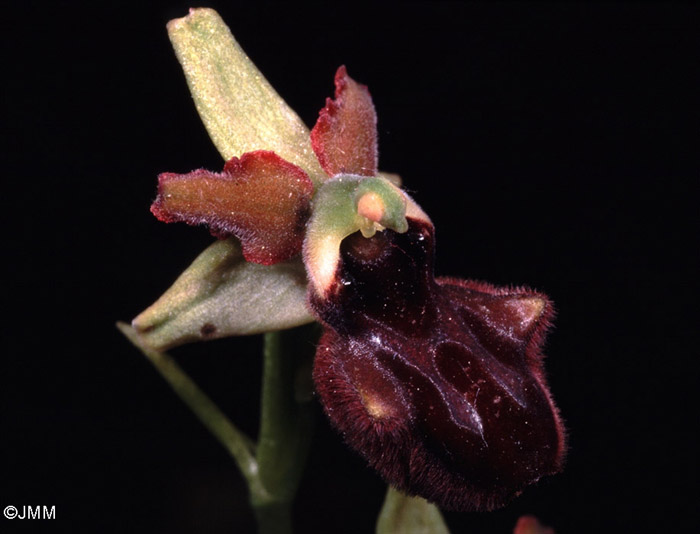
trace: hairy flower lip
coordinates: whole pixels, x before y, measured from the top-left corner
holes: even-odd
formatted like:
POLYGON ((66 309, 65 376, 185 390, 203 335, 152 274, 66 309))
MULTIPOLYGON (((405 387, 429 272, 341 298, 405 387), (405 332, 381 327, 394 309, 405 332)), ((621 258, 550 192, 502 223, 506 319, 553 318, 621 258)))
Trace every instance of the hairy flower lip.
POLYGON ((560 471, 565 453, 565 434, 561 419, 547 387, 542 366, 541 347, 554 312, 550 301, 543 294, 524 288, 500 288, 481 282, 432 277, 433 227, 427 222, 409 218, 410 228, 406 235, 386 230, 380 240, 386 251, 361 248, 358 255, 351 245, 343 246, 332 288, 323 296, 310 293, 310 306, 326 329, 317 351, 314 373, 317 390, 329 418, 344 437, 389 483, 410 494, 418 494, 449 510, 486 510, 499 507, 542 476, 560 471))

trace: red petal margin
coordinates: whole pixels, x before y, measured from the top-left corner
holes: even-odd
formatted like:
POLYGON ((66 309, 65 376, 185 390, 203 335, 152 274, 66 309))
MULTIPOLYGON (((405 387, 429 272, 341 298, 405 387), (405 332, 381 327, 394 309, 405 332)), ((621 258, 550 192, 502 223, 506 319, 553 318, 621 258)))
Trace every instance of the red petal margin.
POLYGON ((311 133, 312 147, 323 169, 331 177, 340 174, 353 174, 365 176, 373 176, 377 175, 378 156, 377 143, 376 114, 369 91, 366 86, 359 84, 347 75, 345 66, 340 66, 335 75, 335 100, 327 99, 325 107, 320 111, 318 120, 311 133))
POLYGON ((299 253, 301 249, 305 224, 309 214, 313 188, 312 182, 302 169, 269 151, 256 151, 243 154, 240 159, 235 157, 226 163, 222 173, 215 173, 202 169, 186 174, 163 173, 159 175, 158 195, 151 207, 152 213, 163 222, 185 222, 191 225, 206 224, 214 236, 221 237, 234 235, 240 239, 244 256, 250 262, 268 265, 283 261, 299 253))

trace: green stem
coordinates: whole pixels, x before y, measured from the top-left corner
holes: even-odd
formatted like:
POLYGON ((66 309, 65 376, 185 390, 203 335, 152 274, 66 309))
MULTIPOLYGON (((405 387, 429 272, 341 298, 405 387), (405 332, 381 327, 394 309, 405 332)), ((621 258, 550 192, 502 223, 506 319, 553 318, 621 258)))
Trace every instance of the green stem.
POLYGON ((292 525, 292 509, 291 502, 267 502, 269 503, 253 505, 258 530, 258 534, 292 534, 293 530, 292 525))
POLYGON ((281 534, 291 533, 291 505, 299 484, 308 452, 313 424, 311 366, 317 332, 315 325, 285 331, 266 333, 264 339, 264 356, 260 432, 256 454, 259 470, 259 478, 265 493, 251 493, 251 503, 256 514, 260 534, 281 534))
POLYGON ((247 482, 251 502, 257 521, 259 534, 292 534, 292 503, 298 487, 308 453, 313 425, 311 365, 318 335, 317 325, 310 325, 286 331, 267 333, 264 338, 264 358, 259 442, 257 446, 244 434, 235 427, 225 415, 188 376, 167 353, 156 350, 147 345, 134 328, 124 323, 116 323, 119 329, 149 360, 182 400, 230 453, 247 482))
POLYGON ((144 343, 136 331, 130 326, 124 323, 116 323, 119 329, 148 359, 181 399, 194 413, 205 426, 230 453, 247 482, 251 492, 263 492, 258 475, 258 463, 253 453, 254 446, 251 439, 235 427, 226 416, 218 407, 192 380, 167 353, 155 350, 144 343))

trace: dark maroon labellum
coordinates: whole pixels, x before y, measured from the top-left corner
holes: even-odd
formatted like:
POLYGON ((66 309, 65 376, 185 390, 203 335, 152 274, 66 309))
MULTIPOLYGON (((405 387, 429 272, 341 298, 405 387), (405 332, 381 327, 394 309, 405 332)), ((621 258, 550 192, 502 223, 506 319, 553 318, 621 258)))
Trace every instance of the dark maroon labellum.
POLYGON ((433 226, 426 222, 409 219, 409 232, 400 235, 387 229, 368 239, 356 233, 343 241, 334 285, 325 299, 312 292, 310 304, 326 328, 317 351, 314 372, 316 387, 329 418, 346 439, 391 484, 408 493, 420 495, 448 510, 484 510, 497 508, 542 476, 560 471, 565 447, 564 429, 543 377, 541 345, 553 311, 547 297, 531 290, 496 288, 485 283, 433 277, 433 226))

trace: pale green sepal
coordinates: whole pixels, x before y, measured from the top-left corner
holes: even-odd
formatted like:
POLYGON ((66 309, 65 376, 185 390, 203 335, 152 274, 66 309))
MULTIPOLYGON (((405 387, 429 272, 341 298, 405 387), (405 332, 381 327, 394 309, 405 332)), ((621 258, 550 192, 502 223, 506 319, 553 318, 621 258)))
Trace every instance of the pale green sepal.
POLYGON ((245 262, 239 244, 234 238, 217 241, 200 254, 175 282, 156 302, 133 320, 132 325, 146 344, 155 349, 163 350, 190 342, 231 336, 255 334, 290 328, 311 322, 313 319, 306 307, 306 275, 300 259, 267 266, 245 262))
POLYGON ((419 497, 410 497, 389 486, 382 509, 378 518, 376 529, 376 534, 450 534, 439 510, 436 506, 419 497))
POLYGON ((277 93, 237 43, 226 25, 215 10, 205 8, 191 9, 188 16, 170 21, 167 25, 169 36, 184 72, 197 109, 216 147, 226 160, 250 151, 261 150, 273 151, 282 158, 304 169, 316 186, 328 178, 320 166, 311 146, 308 129, 304 123, 277 93))

